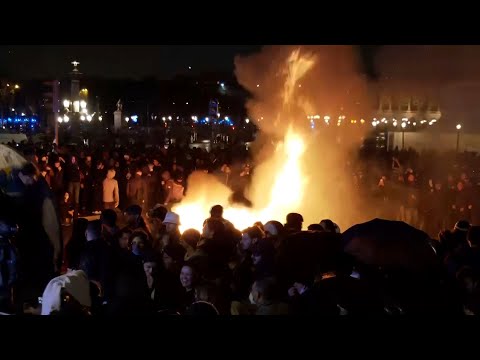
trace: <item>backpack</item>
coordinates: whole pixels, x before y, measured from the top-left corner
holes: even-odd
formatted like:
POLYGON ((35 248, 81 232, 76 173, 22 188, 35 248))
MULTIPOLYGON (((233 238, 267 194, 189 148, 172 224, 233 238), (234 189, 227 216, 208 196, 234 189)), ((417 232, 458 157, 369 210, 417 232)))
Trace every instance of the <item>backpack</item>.
POLYGON ((3 292, 9 290, 17 279, 17 265, 18 261, 16 249, 9 241, 4 239, 0 239, 0 292, 3 292))

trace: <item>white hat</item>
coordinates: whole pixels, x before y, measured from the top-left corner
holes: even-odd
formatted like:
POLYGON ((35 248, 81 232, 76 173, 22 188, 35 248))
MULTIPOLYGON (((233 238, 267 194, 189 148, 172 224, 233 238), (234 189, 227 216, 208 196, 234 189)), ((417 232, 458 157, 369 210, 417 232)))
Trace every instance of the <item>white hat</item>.
POLYGON ((61 306, 61 289, 63 288, 78 301, 81 305, 89 307, 91 306, 90 288, 90 284, 85 272, 80 270, 71 271, 61 276, 52 279, 46 287, 43 293, 42 300, 42 308, 41 315, 49 315, 54 311, 59 311, 61 306))
POLYGON ((180 220, 179 215, 173 212, 168 212, 166 215, 164 220, 163 223, 169 223, 177 225, 177 226, 180 225, 180 220))

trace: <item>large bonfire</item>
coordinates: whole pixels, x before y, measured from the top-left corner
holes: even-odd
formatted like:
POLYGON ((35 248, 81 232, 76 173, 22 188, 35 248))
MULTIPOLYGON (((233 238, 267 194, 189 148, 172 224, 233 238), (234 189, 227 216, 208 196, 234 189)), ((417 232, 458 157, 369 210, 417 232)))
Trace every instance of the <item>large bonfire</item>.
MULTIPOLYGON (((256 221, 283 220, 288 212, 301 210, 308 179, 302 168, 302 160, 306 147, 305 135, 295 126, 295 122, 292 118, 289 122, 288 129, 283 139, 276 144, 276 148, 272 157, 261 165, 262 169, 261 174, 270 174, 271 181, 266 182, 265 179, 253 179, 252 186, 256 187, 255 194, 263 199, 253 199, 253 206, 249 208, 229 204, 228 200, 232 192, 212 176, 198 173, 193 173, 189 180, 190 187, 187 196, 182 203, 176 206, 173 210, 181 216, 181 231, 191 228, 202 229, 203 220, 208 217, 210 208, 217 203, 224 207, 224 217, 230 220, 239 230, 253 225, 256 221)), ((285 65, 286 77, 283 90, 283 109, 275 121, 281 121, 280 117, 290 113, 289 108, 292 102, 298 82, 311 68, 315 62, 315 58, 311 55, 301 55, 299 50, 295 50, 290 55, 285 65)))

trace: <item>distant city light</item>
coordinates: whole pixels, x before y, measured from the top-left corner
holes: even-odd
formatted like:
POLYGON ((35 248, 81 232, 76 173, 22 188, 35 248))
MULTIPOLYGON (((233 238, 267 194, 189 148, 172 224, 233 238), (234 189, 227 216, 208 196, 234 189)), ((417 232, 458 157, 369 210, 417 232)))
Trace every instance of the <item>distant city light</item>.
POLYGON ((404 130, 406 128, 407 124, 404 122, 402 122, 401 126, 404 130))
POLYGON ((98 118, 99 121, 102 121, 103 119, 102 115, 101 117, 100 115, 98 118))
POLYGON ((70 120, 68 116, 66 115, 64 115, 63 121, 66 123, 70 120))
POLYGON ((222 88, 225 87, 225 84, 222 82, 220 85, 222 88))
POLYGON ((88 122, 92 121, 92 116, 91 115, 87 115, 86 119, 88 120, 86 121, 90 121, 88 122))
POLYGON ((190 102, 186 102, 186 105, 190 104, 188 103, 190 102))
POLYGON ((130 121, 129 117, 126 117, 125 120, 127 123, 130 121))
POLYGON ((70 105, 70 101, 68 100, 64 100, 63 102, 63 106, 66 108, 68 108, 70 105))
POLYGON ((456 127, 457 130, 459 130, 463 127, 462 126, 461 124, 457 124, 456 127))
POLYGON ((166 117, 162 117, 162 120, 165 121, 166 121, 166 117))
POLYGON ((207 116, 205 119, 206 122, 209 122, 209 118, 207 116))
POLYGON ((247 118, 245 121, 247 124, 251 121, 247 118))
POLYGON ((193 68, 190 66, 188 66, 188 69, 191 70, 193 68))
POLYGON ((364 121, 366 120, 362 119, 360 120, 361 124, 364 124, 366 122, 364 121))
POLYGON ((20 88, 18 84, 15 84, 14 88, 17 89, 19 89, 20 88))
POLYGON ((257 84, 256 87, 259 88, 260 86, 260 84, 257 84))
POLYGON ((172 120, 172 117, 170 116, 168 116, 168 120, 172 120))
POLYGON ((80 120, 83 121, 87 120, 86 119, 86 118, 83 114, 81 117, 80 115, 80 120))
POLYGON ((61 123, 63 122, 63 117, 61 117, 59 116, 57 120, 60 124, 61 123))
POLYGON ((87 105, 86 101, 82 100, 80 102, 80 108, 82 109, 86 109, 87 105))

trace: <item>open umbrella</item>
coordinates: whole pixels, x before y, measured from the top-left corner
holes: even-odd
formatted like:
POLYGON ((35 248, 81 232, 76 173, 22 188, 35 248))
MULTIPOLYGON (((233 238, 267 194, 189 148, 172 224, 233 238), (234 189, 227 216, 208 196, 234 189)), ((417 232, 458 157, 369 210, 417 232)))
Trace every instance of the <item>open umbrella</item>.
POLYGON ((7 194, 11 196, 17 196, 19 192, 18 188, 13 171, 21 169, 28 161, 22 156, 14 150, 6 145, 0 144, 0 188, 7 194))
POLYGON ((0 144, 0 170, 4 170, 8 174, 13 169, 19 169, 23 167, 27 163, 26 159, 14 150, 6 145, 0 144))
POLYGON ((421 271, 433 269, 438 263, 438 259, 427 234, 403 222, 378 219, 361 224, 353 226, 342 234, 344 250, 362 263, 392 269, 401 269, 413 271, 421 271))

